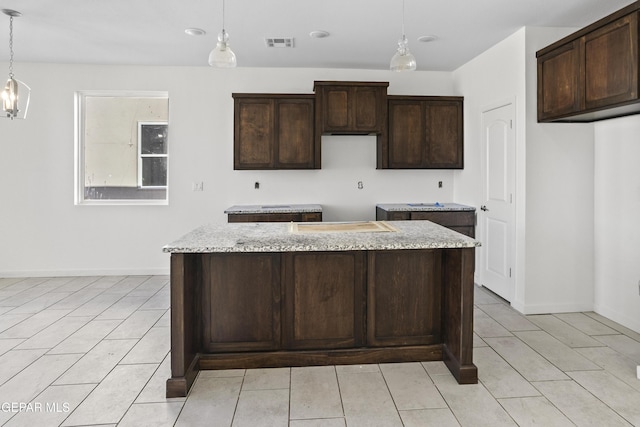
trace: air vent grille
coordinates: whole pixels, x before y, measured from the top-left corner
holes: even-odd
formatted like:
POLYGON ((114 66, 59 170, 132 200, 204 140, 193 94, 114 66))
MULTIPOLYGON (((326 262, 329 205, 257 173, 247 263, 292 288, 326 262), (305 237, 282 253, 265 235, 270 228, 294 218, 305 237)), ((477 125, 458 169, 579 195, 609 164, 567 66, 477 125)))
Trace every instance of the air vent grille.
POLYGON ((267 47, 284 48, 294 48, 294 37, 270 37, 265 39, 265 43, 267 47))

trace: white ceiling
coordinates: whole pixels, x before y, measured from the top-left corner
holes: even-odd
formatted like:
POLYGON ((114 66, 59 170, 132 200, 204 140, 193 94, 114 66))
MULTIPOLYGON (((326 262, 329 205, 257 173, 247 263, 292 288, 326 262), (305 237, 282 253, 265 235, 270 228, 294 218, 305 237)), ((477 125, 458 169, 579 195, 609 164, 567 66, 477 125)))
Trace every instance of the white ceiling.
MULTIPOLYGON (((23 14, 14 20, 14 46, 16 69, 19 62, 207 66, 208 53, 215 45, 222 23, 222 0, 0 0, 0 9, 15 9, 23 14), (184 29, 196 26, 206 31, 206 35, 198 37, 186 35, 184 29)), ((324 68, 387 69, 402 28, 402 0, 226 0, 225 26, 240 67, 301 67, 324 68), (266 48, 264 37, 295 37, 295 48, 266 48), (314 30, 324 30, 332 34, 327 39, 311 39, 308 34, 314 30)), ((416 57, 419 70, 452 71, 524 26, 582 27, 633 2, 633 0, 405 0, 405 27, 410 49, 416 57), (438 35, 437 42, 419 43, 416 38, 424 35, 438 35)), ((0 13, 0 61, 8 61, 9 17, 0 13)))

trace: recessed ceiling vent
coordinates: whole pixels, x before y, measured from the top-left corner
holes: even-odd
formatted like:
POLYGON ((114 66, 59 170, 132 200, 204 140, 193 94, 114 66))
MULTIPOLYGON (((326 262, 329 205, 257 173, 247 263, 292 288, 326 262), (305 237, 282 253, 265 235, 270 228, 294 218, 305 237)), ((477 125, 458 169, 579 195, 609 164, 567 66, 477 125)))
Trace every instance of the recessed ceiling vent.
POLYGON ((270 38, 265 38, 266 47, 285 48, 294 48, 294 37, 272 37, 270 38))

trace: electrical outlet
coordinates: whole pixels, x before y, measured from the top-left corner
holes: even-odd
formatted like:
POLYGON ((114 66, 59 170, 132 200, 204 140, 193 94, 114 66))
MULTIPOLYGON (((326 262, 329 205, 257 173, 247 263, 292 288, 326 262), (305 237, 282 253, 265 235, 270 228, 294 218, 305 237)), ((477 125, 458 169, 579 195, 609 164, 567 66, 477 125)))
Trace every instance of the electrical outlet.
POLYGON ((442 188, 443 187, 443 183, 444 182, 440 181, 438 183, 438 188, 442 188))
POLYGON ((363 189, 363 183, 362 181, 358 181, 357 184, 357 188, 359 189, 363 189))
POLYGON ((192 184, 192 189, 194 192, 198 192, 203 191, 203 182, 195 182, 193 183, 192 184))
POLYGON ((259 189, 260 187, 260 183, 256 181, 254 184, 254 189, 259 189))

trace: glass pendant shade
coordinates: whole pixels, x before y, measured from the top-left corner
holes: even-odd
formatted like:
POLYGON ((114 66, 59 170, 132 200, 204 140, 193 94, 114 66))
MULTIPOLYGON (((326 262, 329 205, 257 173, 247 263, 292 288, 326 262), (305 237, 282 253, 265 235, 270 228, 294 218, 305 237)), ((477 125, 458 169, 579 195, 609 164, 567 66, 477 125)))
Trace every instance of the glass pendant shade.
POLYGON ((398 47, 396 52, 392 58, 390 64, 390 69, 397 72, 404 71, 415 71, 417 66, 415 58, 409 50, 408 46, 408 42, 404 33, 402 37, 398 43, 398 47))
POLYGON ((208 62, 210 66, 213 66, 221 68, 231 68, 236 67, 237 63, 235 53, 231 49, 228 42, 229 36, 224 29, 218 36, 217 46, 210 53, 208 62))
POLYGON ((14 17, 19 17, 22 13, 9 9, 2 9, 3 13, 10 17, 9 22, 9 50, 10 54, 9 63, 9 77, 4 88, 0 94, 0 101, 2 108, 2 113, 1 117, 12 119, 22 119, 26 118, 29 102, 31 90, 26 84, 14 78, 13 69, 13 21, 14 17))
POLYGON ((13 119, 17 118, 22 119, 26 118, 29 103, 30 93, 30 89, 27 85, 20 81, 10 77, 7 81, 5 86, 0 96, 2 104, 2 109, 3 117, 13 119))

